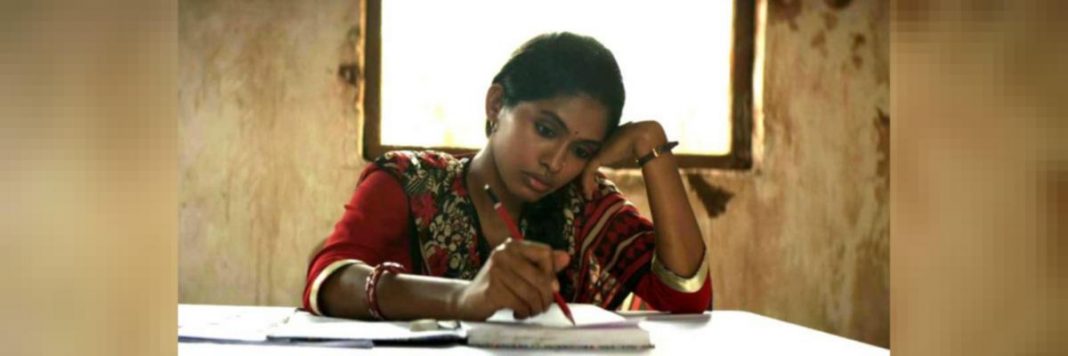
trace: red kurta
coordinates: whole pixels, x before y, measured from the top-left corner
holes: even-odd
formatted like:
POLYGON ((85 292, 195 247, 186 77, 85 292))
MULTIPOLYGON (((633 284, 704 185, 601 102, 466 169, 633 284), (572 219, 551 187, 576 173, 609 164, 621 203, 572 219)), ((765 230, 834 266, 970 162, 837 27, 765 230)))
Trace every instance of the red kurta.
MULTIPOLYGON (((488 255, 486 243, 478 226, 478 216, 468 196, 464 178, 470 157, 457 157, 434 151, 413 152, 400 151, 388 153, 366 168, 343 216, 309 266, 303 300, 304 308, 318 314, 317 291, 325 277, 341 266, 358 260, 373 266, 385 261, 403 264, 409 272, 432 276, 472 279, 482 264, 483 256, 488 255)), ((583 198, 576 183, 561 190, 564 230, 562 234, 572 257, 571 263, 559 276, 562 286, 561 294, 571 302, 598 304, 607 309, 616 309, 629 292, 633 291, 654 309, 675 312, 700 312, 710 307, 712 295, 711 281, 708 277, 699 289, 691 293, 682 292, 664 283, 650 268, 655 239, 653 225, 625 200, 610 181, 599 179, 600 188, 591 201, 583 198)))

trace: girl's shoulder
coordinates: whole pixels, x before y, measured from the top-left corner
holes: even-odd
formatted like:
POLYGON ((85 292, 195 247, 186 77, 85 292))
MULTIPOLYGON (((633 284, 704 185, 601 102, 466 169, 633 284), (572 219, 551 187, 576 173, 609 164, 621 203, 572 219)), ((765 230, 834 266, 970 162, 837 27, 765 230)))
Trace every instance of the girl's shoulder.
POLYGON ((375 159, 374 164, 381 168, 391 169, 400 172, 406 172, 416 170, 439 169, 446 169, 462 163, 460 158, 444 152, 429 150, 417 151, 402 150, 398 151, 389 151, 375 159))
POLYGON ((390 151, 378 157, 366 168, 361 176, 361 180, 372 172, 383 171, 391 175, 410 193, 413 188, 429 188, 428 185, 435 187, 448 184, 457 177, 462 174, 464 162, 470 158, 462 156, 456 156, 443 152, 431 150, 416 151, 406 150, 390 151))

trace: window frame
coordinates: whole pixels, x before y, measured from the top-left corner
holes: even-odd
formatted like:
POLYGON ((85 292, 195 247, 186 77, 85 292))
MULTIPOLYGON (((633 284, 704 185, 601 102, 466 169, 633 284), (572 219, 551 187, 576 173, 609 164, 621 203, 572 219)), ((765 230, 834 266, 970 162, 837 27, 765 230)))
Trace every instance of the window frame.
MULTIPOLYGON (((731 60, 731 149, 726 155, 675 154, 680 168, 706 168, 748 170, 753 167, 752 146, 754 121, 753 116, 753 79, 756 27, 756 0, 734 0, 734 28, 732 42, 733 54, 731 60)), ((452 147, 433 147, 386 145, 381 144, 380 88, 381 72, 381 0, 364 0, 363 5, 363 39, 364 81, 362 97, 363 113, 363 158, 371 161, 388 151, 399 150, 420 150, 431 149, 453 154, 465 154, 477 152, 472 149, 452 147)), ((348 77, 343 67, 339 72, 348 77)))

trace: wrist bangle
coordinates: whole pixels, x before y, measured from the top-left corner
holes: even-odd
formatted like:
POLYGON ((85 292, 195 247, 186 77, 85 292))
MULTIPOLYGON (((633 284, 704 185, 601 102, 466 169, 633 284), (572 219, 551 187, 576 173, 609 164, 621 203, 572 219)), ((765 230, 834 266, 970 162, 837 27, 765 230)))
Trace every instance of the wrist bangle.
POLYGON ((365 292, 369 313, 376 319, 381 320, 385 319, 378 304, 376 287, 383 275, 388 272, 398 274, 406 271, 403 266, 394 262, 383 262, 375 267, 371 275, 367 277, 365 285, 365 292))
POLYGON ((675 147, 680 143, 677 141, 670 141, 660 146, 654 147, 651 152, 641 157, 636 160, 638 166, 640 167, 649 161, 656 158, 665 153, 670 153, 673 148, 675 147))

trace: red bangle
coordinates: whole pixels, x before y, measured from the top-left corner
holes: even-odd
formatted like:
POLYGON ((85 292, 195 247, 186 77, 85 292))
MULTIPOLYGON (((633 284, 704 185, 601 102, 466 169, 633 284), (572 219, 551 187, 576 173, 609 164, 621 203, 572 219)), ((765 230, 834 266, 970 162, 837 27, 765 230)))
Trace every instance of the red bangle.
POLYGON ((378 304, 376 288, 382 276, 387 272, 396 274, 405 272, 405 268, 400 264, 393 262, 384 262, 375 267, 371 275, 367 277, 365 285, 365 292, 370 314, 375 318, 379 320, 383 320, 385 319, 378 304))

